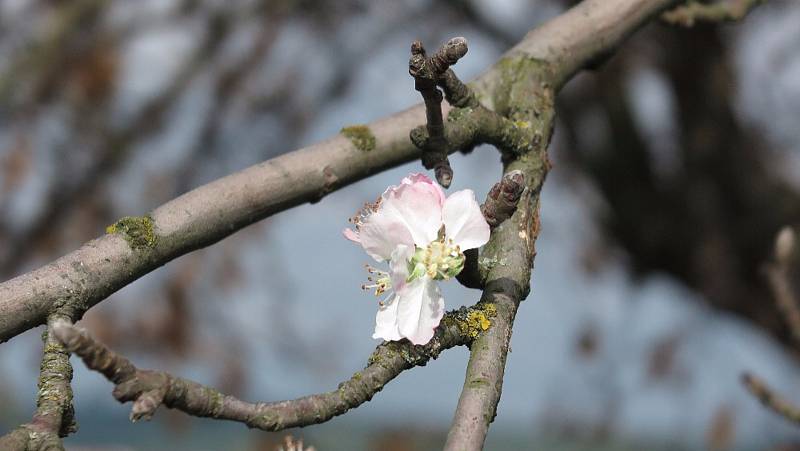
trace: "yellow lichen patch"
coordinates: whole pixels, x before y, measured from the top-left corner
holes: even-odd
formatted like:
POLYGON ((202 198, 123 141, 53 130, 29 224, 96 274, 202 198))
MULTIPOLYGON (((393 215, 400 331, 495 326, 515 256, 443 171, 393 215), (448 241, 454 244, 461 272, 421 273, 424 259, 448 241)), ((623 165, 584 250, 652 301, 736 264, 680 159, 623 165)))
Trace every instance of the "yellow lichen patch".
POLYGON ((473 339, 477 338, 481 332, 485 332, 491 327, 492 323, 490 318, 496 317, 497 313, 495 305, 490 303, 479 304, 475 307, 468 310, 465 316, 456 319, 456 323, 461 333, 473 339))
POLYGON ((340 130, 341 134, 349 139, 357 149, 367 152, 376 148, 376 138, 367 125, 353 125, 351 126, 344 127, 340 130))
POLYGON ((154 220, 149 216, 140 216, 138 217, 124 217, 106 228, 106 234, 121 234, 133 249, 138 249, 152 247, 156 244, 157 238, 154 229, 154 220))
POLYGON ((488 330, 491 325, 491 322, 486 316, 483 312, 478 311, 474 311, 469 313, 468 318, 469 325, 471 329, 476 331, 479 330, 484 331, 488 330))

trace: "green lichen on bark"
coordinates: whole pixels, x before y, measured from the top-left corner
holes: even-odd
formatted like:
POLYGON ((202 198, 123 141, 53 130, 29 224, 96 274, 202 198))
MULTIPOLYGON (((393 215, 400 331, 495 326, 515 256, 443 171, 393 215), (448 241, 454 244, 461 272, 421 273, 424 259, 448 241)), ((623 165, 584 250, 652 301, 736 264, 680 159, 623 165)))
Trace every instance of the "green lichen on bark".
POLYGON ((356 148, 362 151, 367 152, 376 148, 376 138, 367 125, 353 125, 344 127, 339 132, 344 136, 349 139, 356 148))
POLYGON ((492 318, 497 316, 496 306, 492 303, 488 302, 481 302, 469 308, 464 307, 449 314, 443 318, 443 322, 446 327, 455 326, 461 335, 472 340, 476 338, 482 333, 490 329, 492 325, 492 318))
POLYGON ((119 234, 128 242, 132 249, 136 250, 155 247, 157 240, 157 236, 154 229, 154 222, 151 216, 140 216, 134 217, 128 216, 120 219, 116 222, 106 228, 106 233, 111 234, 119 234))
POLYGON ((542 80, 549 79, 550 64, 545 61, 525 56, 511 56, 501 59, 495 66, 499 83, 494 83, 494 88, 491 94, 494 110, 512 120, 528 121, 532 117, 537 118, 542 111, 535 107, 531 109, 527 108, 537 95, 541 92, 542 88, 550 89, 542 80))
POLYGON ((35 417, 41 424, 48 424, 58 427, 58 431, 53 431, 56 436, 64 437, 77 430, 77 425, 74 420, 73 395, 70 383, 73 376, 73 369, 69 359, 69 353, 60 341, 56 339, 51 330, 51 325, 58 316, 53 316, 50 321, 42 336, 44 345, 38 382, 37 405, 37 411, 35 417))

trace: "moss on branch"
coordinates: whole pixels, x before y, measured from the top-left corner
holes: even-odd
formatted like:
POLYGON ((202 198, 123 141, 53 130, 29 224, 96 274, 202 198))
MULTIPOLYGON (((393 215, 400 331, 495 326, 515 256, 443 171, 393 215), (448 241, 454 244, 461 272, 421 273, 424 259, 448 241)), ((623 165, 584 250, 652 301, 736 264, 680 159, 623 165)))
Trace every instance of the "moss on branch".
POLYGON ((359 150, 366 152, 373 150, 376 146, 376 138, 367 125, 352 125, 341 128, 340 133, 351 141, 352 144, 359 150))
POLYGON ((155 247, 157 240, 157 236, 154 229, 154 221, 149 215, 132 217, 132 216, 123 217, 113 224, 106 228, 106 234, 119 234, 128 242, 132 249, 136 250, 155 247))

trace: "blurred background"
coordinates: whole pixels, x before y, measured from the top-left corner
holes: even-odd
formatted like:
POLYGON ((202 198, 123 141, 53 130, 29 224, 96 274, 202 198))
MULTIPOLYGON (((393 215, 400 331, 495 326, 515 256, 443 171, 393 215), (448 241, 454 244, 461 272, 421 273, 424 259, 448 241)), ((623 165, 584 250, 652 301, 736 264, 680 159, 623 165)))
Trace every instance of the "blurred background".
MULTIPOLYGON (((552 170, 543 190, 541 234, 530 296, 517 317, 499 412, 487 439, 487 450, 800 450, 800 428, 767 411, 738 384, 742 370, 755 371, 789 399, 800 403, 800 365, 765 281, 763 267, 771 258, 773 238, 781 226, 800 222, 800 2, 771 0, 740 24, 678 29, 652 23, 597 71, 578 75, 560 95, 552 170)), ((575 2, 552 0, 356 0, 324 1, 298 0, 0 0, 0 272, 4 280, 38 267, 97 236, 121 215, 139 215, 200 184, 420 102, 406 69, 411 41, 419 38, 431 49, 452 36, 467 36, 471 50, 454 69, 464 80, 476 76, 529 30, 575 2)), ((251 400, 279 400, 331 389, 362 367, 377 342, 370 338, 376 309, 374 298, 360 290, 368 257, 339 234, 358 207, 422 165, 414 163, 381 174, 247 228, 213 247, 182 257, 124 289, 88 313, 81 325, 142 367, 168 370, 251 400)), ((406 372, 365 405, 326 424, 290 432, 318 450, 432 450, 441 448, 463 381, 467 349, 453 349, 423 368, 406 372)), ((76 416, 81 430, 64 442, 72 450, 272 450, 283 436, 163 410, 149 423, 132 424, 126 419, 131 405, 119 405, 110 395, 112 385, 73 357, 76 416)), ((41 351, 40 328, 0 345, 0 434, 29 420, 35 407, 36 379, 41 351)), ((481 199, 501 173, 499 154, 483 146, 471 154, 453 156, 454 189, 472 188, 481 199)), ((448 308, 475 303, 480 294, 449 283, 444 290, 448 308)))

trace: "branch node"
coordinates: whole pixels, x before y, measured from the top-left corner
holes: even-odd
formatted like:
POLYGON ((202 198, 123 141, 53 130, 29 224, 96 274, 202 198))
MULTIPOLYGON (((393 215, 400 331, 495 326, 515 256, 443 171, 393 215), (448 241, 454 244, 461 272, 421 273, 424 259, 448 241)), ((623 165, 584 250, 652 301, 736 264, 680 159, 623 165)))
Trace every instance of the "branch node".
POLYGON ((415 79, 415 88, 422 95, 426 109, 426 122, 427 138, 423 140, 420 132, 412 130, 410 137, 413 143, 422 150, 422 164, 427 169, 434 169, 436 178, 439 184, 446 188, 450 186, 454 174, 448 160, 448 144, 445 135, 441 106, 443 96, 437 85, 442 86, 450 100, 455 95, 460 102, 467 102, 471 93, 455 76, 449 68, 468 52, 466 38, 457 37, 451 39, 441 47, 433 56, 429 57, 420 41, 414 41, 411 46, 411 56, 409 60, 409 74, 415 79))
POLYGON ((485 203, 480 207, 487 222, 492 228, 496 227, 504 221, 512 216, 516 209, 517 205, 525 187, 525 177, 521 170, 514 170, 504 175, 500 182, 497 182, 491 189, 488 194, 485 203))

